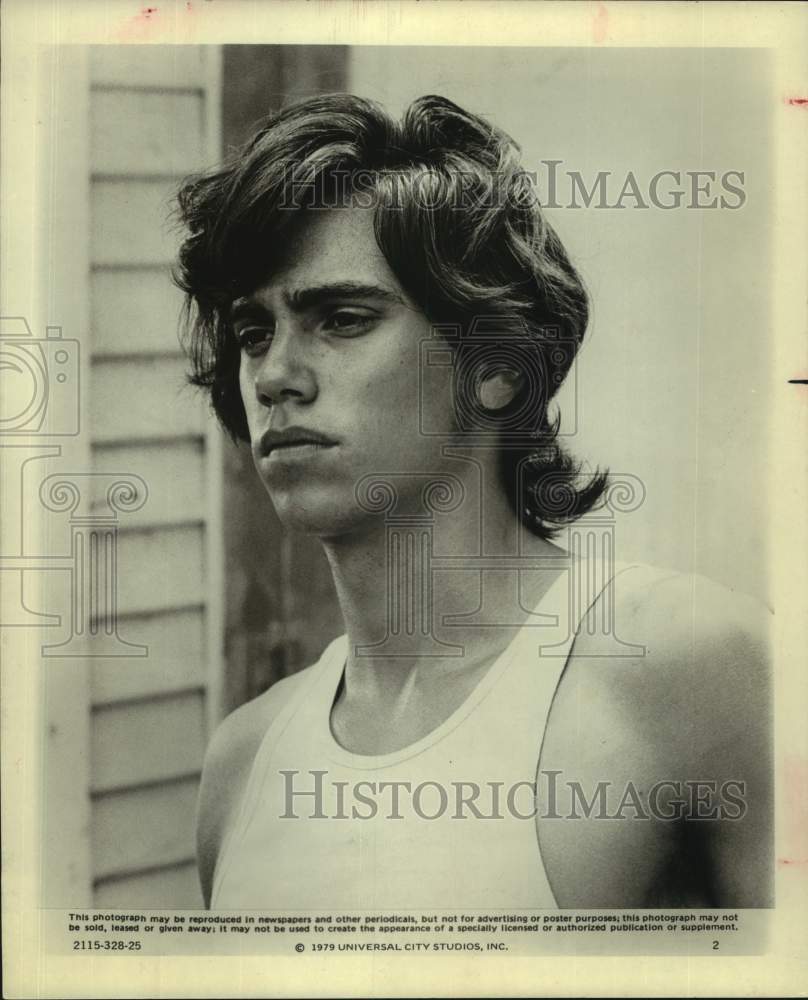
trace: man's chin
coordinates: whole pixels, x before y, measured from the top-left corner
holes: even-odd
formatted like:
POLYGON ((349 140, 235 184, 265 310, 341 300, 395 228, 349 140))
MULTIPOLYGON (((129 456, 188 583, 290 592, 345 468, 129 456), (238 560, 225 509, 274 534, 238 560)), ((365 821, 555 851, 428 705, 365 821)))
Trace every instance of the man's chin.
POLYGON ((356 529, 358 520, 362 519, 362 511, 351 504, 340 503, 333 497, 324 497, 308 498, 281 496, 271 493, 271 497, 277 516, 283 527, 290 531, 312 535, 325 539, 342 536, 356 529))

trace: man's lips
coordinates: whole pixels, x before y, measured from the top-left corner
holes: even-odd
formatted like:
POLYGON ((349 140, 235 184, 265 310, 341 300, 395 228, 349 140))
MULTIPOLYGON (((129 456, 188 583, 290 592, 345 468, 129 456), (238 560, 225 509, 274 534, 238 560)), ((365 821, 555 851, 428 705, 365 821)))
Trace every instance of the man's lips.
POLYGON ((332 447, 338 442, 316 431, 300 427, 293 426, 282 430, 268 430, 261 436, 259 446, 260 456, 265 457, 276 451, 307 445, 326 447, 332 447))

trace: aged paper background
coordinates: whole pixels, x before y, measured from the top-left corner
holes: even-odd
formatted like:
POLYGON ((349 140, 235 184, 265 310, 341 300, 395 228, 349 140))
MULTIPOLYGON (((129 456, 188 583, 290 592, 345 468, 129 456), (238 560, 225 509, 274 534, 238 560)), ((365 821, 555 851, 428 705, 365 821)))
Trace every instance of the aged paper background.
MULTIPOLYGON (((808 701, 805 661, 808 644, 808 450, 806 446, 808 386, 788 382, 808 378, 805 293, 808 204, 803 175, 808 147, 808 23, 803 6, 771 3, 735 4, 330 3, 199 0, 146 6, 128 2, 7 1, 3 9, 3 249, 2 316, 47 317, 49 298, 59 301, 70 278, 56 263, 70 257, 72 236, 67 225, 50 232, 42 205, 73 197, 82 182, 80 167, 61 171, 58 190, 44 183, 42 162, 71 161, 70 139, 55 148, 38 51, 52 45, 66 63, 75 44, 179 45, 258 44, 431 45, 651 48, 745 47, 769 49, 775 64, 769 137, 774 162, 771 229, 773 270, 766 276, 771 297, 771 322, 761 332, 771 356, 771 413, 767 465, 769 497, 768 534, 770 602, 775 611, 774 658, 777 783, 777 901, 765 955, 745 957, 588 957, 403 959, 398 956, 212 957, 201 952, 193 957, 67 957, 48 953, 41 910, 42 865, 52 864, 43 848, 40 808, 43 775, 40 731, 49 710, 43 703, 38 638, 30 628, 2 629, 3 701, 3 944, 6 996, 516 995, 792 995, 805 991, 808 881, 808 745, 804 723, 808 701), (46 246, 53 273, 32 264, 46 246)), ((83 711, 83 694, 67 676, 59 691, 61 720, 83 711)), ((3 476, 3 512, 15 509, 13 476, 3 476)), ((63 453, 81 466, 82 453, 73 439, 63 441, 63 453)), ((46 795, 60 795, 60 775, 49 773, 46 795)), ((65 328, 81 327, 82 315, 65 317, 65 328)), ((66 828, 51 835, 69 837, 78 832, 66 828)), ((44 522, 33 533, 48 537, 44 522)))

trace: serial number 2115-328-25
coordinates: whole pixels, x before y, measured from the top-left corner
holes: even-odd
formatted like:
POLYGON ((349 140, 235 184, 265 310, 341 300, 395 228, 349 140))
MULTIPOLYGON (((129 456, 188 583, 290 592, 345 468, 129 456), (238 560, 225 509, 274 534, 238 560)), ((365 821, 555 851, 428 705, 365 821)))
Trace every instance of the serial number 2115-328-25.
POLYGON ((141 942, 136 940, 131 941, 85 939, 72 941, 72 950, 137 951, 141 950, 141 942))

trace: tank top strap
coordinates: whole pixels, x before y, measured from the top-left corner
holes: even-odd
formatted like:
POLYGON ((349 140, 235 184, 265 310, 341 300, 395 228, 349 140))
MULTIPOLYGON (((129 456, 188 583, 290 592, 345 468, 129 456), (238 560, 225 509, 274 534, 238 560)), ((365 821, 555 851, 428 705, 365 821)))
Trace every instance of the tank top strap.
POLYGON ((634 569, 637 564, 613 561, 608 565, 589 559, 582 559, 572 566, 563 570, 533 610, 507 654, 509 661, 478 710, 472 731, 464 734, 462 746, 451 746, 452 754, 464 754, 481 762, 486 757, 495 756, 503 776, 519 775, 522 780, 532 780, 536 774, 541 746, 554 697, 576 638, 588 611, 614 584, 616 577, 634 569))

